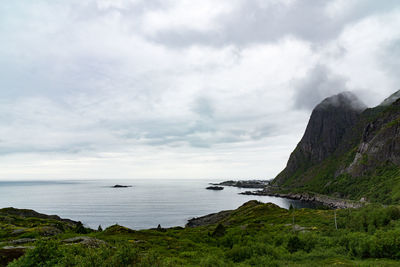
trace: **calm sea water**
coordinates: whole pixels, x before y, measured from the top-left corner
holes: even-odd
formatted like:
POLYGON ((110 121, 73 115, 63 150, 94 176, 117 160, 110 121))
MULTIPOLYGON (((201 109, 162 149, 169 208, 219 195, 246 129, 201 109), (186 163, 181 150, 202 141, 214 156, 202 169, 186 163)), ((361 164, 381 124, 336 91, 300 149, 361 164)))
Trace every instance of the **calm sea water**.
POLYGON ((134 229, 143 229, 156 227, 160 223, 162 227, 184 226, 188 219, 238 207, 249 200, 258 200, 265 203, 272 202, 283 208, 288 208, 291 204, 296 207, 306 207, 307 203, 280 198, 264 196, 253 196, 239 195, 238 193, 247 190, 230 187, 226 187, 221 191, 205 190, 209 182, 220 182, 213 180, 150 180, 126 180, 122 181, 110 180, 88 181, 68 181, 0 182, 0 207, 10 207, 32 209, 45 214, 55 214, 61 217, 81 221, 88 227, 97 228, 99 224, 104 228, 116 223, 134 229), (133 185, 128 188, 112 188, 114 184, 133 185))

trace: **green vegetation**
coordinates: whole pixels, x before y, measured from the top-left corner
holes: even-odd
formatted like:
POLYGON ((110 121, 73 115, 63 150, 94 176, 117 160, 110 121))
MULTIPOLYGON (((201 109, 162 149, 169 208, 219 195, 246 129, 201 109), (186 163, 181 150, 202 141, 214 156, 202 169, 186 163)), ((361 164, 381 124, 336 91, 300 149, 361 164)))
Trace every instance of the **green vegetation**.
POLYGON ((394 165, 388 165, 379 167, 375 170, 358 177, 353 177, 348 174, 345 174, 338 177, 328 186, 324 188, 323 193, 328 194, 334 192, 341 192, 343 196, 346 196, 358 200, 363 197, 367 198, 371 202, 386 204, 400 203, 400 168, 394 165))
MULTIPOLYGON (((339 163, 332 159, 324 162, 323 167, 320 171, 316 168, 307 173, 314 175, 305 184, 296 186, 286 186, 285 190, 280 189, 280 192, 285 193, 291 192, 298 193, 306 192, 311 193, 315 193, 359 201, 362 197, 372 203, 391 204, 400 204, 400 168, 394 164, 388 163, 383 164, 359 176, 355 176, 345 173, 333 178, 335 170, 339 163)), ((366 155, 361 158, 361 165, 368 161, 368 156, 366 155)))
MULTIPOLYGON (((289 211, 272 204, 264 204, 251 200, 215 224, 191 228, 178 227, 166 229, 161 228, 136 231, 117 225, 109 227, 103 231, 96 231, 88 229, 83 233, 80 225, 72 225, 61 221, 11 215, 0 211, 0 247, 9 246, 27 236, 35 238, 23 245, 27 247, 25 255, 11 262, 8 266, 185 266, 327 266, 331 265, 348 266, 396 266, 400 257, 400 207, 394 206, 369 205, 360 209, 337 210, 337 231, 334 222, 335 211, 331 210, 293 209, 289 211), (61 230, 45 235, 40 229, 53 227, 61 230)), ((4 256, 4 249, 0 249, 0 257, 4 256)))
MULTIPOLYGON (((400 168, 398 164, 400 150, 398 149, 400 140, 398 136, 400 117, 400 100, 389 106, 381 106, 365 110, 360 116, 359 120, 354 126, 347 129, 335 151, 320 162, 312 163, 306 152, 301 152, 298 146, 293 154, 297 163, 296 168, 286 170, 280 174, 280 188, 276 192, 287 193, 317 193, 334 197, 355 200, 364 199, 370 203, 393 204, 400 204, 400 168)), ((329 140, 329 135, 324 137, 329 140)))

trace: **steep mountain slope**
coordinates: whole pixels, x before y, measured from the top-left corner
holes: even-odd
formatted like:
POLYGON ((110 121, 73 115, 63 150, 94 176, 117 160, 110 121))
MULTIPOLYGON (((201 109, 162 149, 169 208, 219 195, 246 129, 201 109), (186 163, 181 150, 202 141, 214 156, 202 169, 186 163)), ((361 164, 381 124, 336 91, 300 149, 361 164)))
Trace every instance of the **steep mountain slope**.
POLYGON ((346 131, 352 127, 359 121, 361 112, 366 108, 364 104, 358 100, 356 96, 350 93, 346 92, 328 98, 321 102, 313 111, 304 135, 294 151, 291 155, 286 168, 279 174, 275 180, 276 184, 284 184, 299 176, 310 168, 326 159, 336 151, 346 133, 346 131))
POLYGON ((398 99, 400 98, 400 90, 394 93, 383 101, 380 105, 381 106, 388 106, 392 104, 398 99))
POLYGON ((377 107, 370 109, 365 109, 355 96, 347 93, 334 96, 325 100, 315 108, 312 114, 305 134, 288 161, 287 167, 274 179, 274 184, 292 191, 309 191, 341 197, 356 199, 365 198, 370 201, 377 201, 387 203, 400 203, 400 102, 398 98, 400 92, 396 92, 377 107), (336 99, 340 99, 339 103, 336 99))

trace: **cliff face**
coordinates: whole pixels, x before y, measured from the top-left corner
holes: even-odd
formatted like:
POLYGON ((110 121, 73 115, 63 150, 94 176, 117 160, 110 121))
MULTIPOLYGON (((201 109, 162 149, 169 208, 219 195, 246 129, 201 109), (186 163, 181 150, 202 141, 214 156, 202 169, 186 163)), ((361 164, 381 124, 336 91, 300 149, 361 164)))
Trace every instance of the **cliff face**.
POLYGON ((365 109, 355 96, 348 93, 342 94, 328 98, 315 108, 311 116, 305 134, 294 151, 291 155, 286 168, 276 177, 273 183, 296 191, 311 191, 341 197, 356 199, 365 198, 369 200, 390 203, 400 203, 400 106, 400 90, 388 98, 379 106, 369 109, 365 109))
POLYGON ((354 126, 359 119, 362 112, 367 107, 354 95, 348 92, 330 97, 321 102, 313 111, 303 137, 290 157, 286 168, 275 178, 275 183, 279 184, 283 184, 295 175, 300 171, 305 171, 312 166, 323 161, 334 153, 339 146, 346 132, 354 126))
POLYGON ((353 176, 358 176, 363 175, 383 164, 400 166, 400 100, 397 100, 389 107, 377 118, 366 125, 364 130, 362 136, 355 158, 346 171, 353 176))

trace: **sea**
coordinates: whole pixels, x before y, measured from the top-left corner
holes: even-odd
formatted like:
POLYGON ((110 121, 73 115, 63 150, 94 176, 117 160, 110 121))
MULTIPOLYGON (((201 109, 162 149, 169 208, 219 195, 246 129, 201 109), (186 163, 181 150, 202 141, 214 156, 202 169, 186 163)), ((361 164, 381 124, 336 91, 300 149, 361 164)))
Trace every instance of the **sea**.
POLYGON ((159 224, 163 227, 184 226, 189 219, 225 210, 235 209, 250 200, 256 200, 266 203, 271 202, 287 210, 291 204, 296 208, 313 207, 310 203, 276 197, 240 195, 239 193, 250 190, 233 187, 226 187, 221 191, 205 190, 210 183, 223 182, 218 180, 168 179, 111 180, 94 180, 38 181, 0 181, 0 208, 11 207, 23 209, 32 209, 41 213, 58 216, 82 222, 85 226, 95 229, 100 225, 104 228, 116 224, 128 227, 135 230, 152 228, 156 228, 159 224), (117 184, 132 186, 125 188, 113 188, 117 184))

